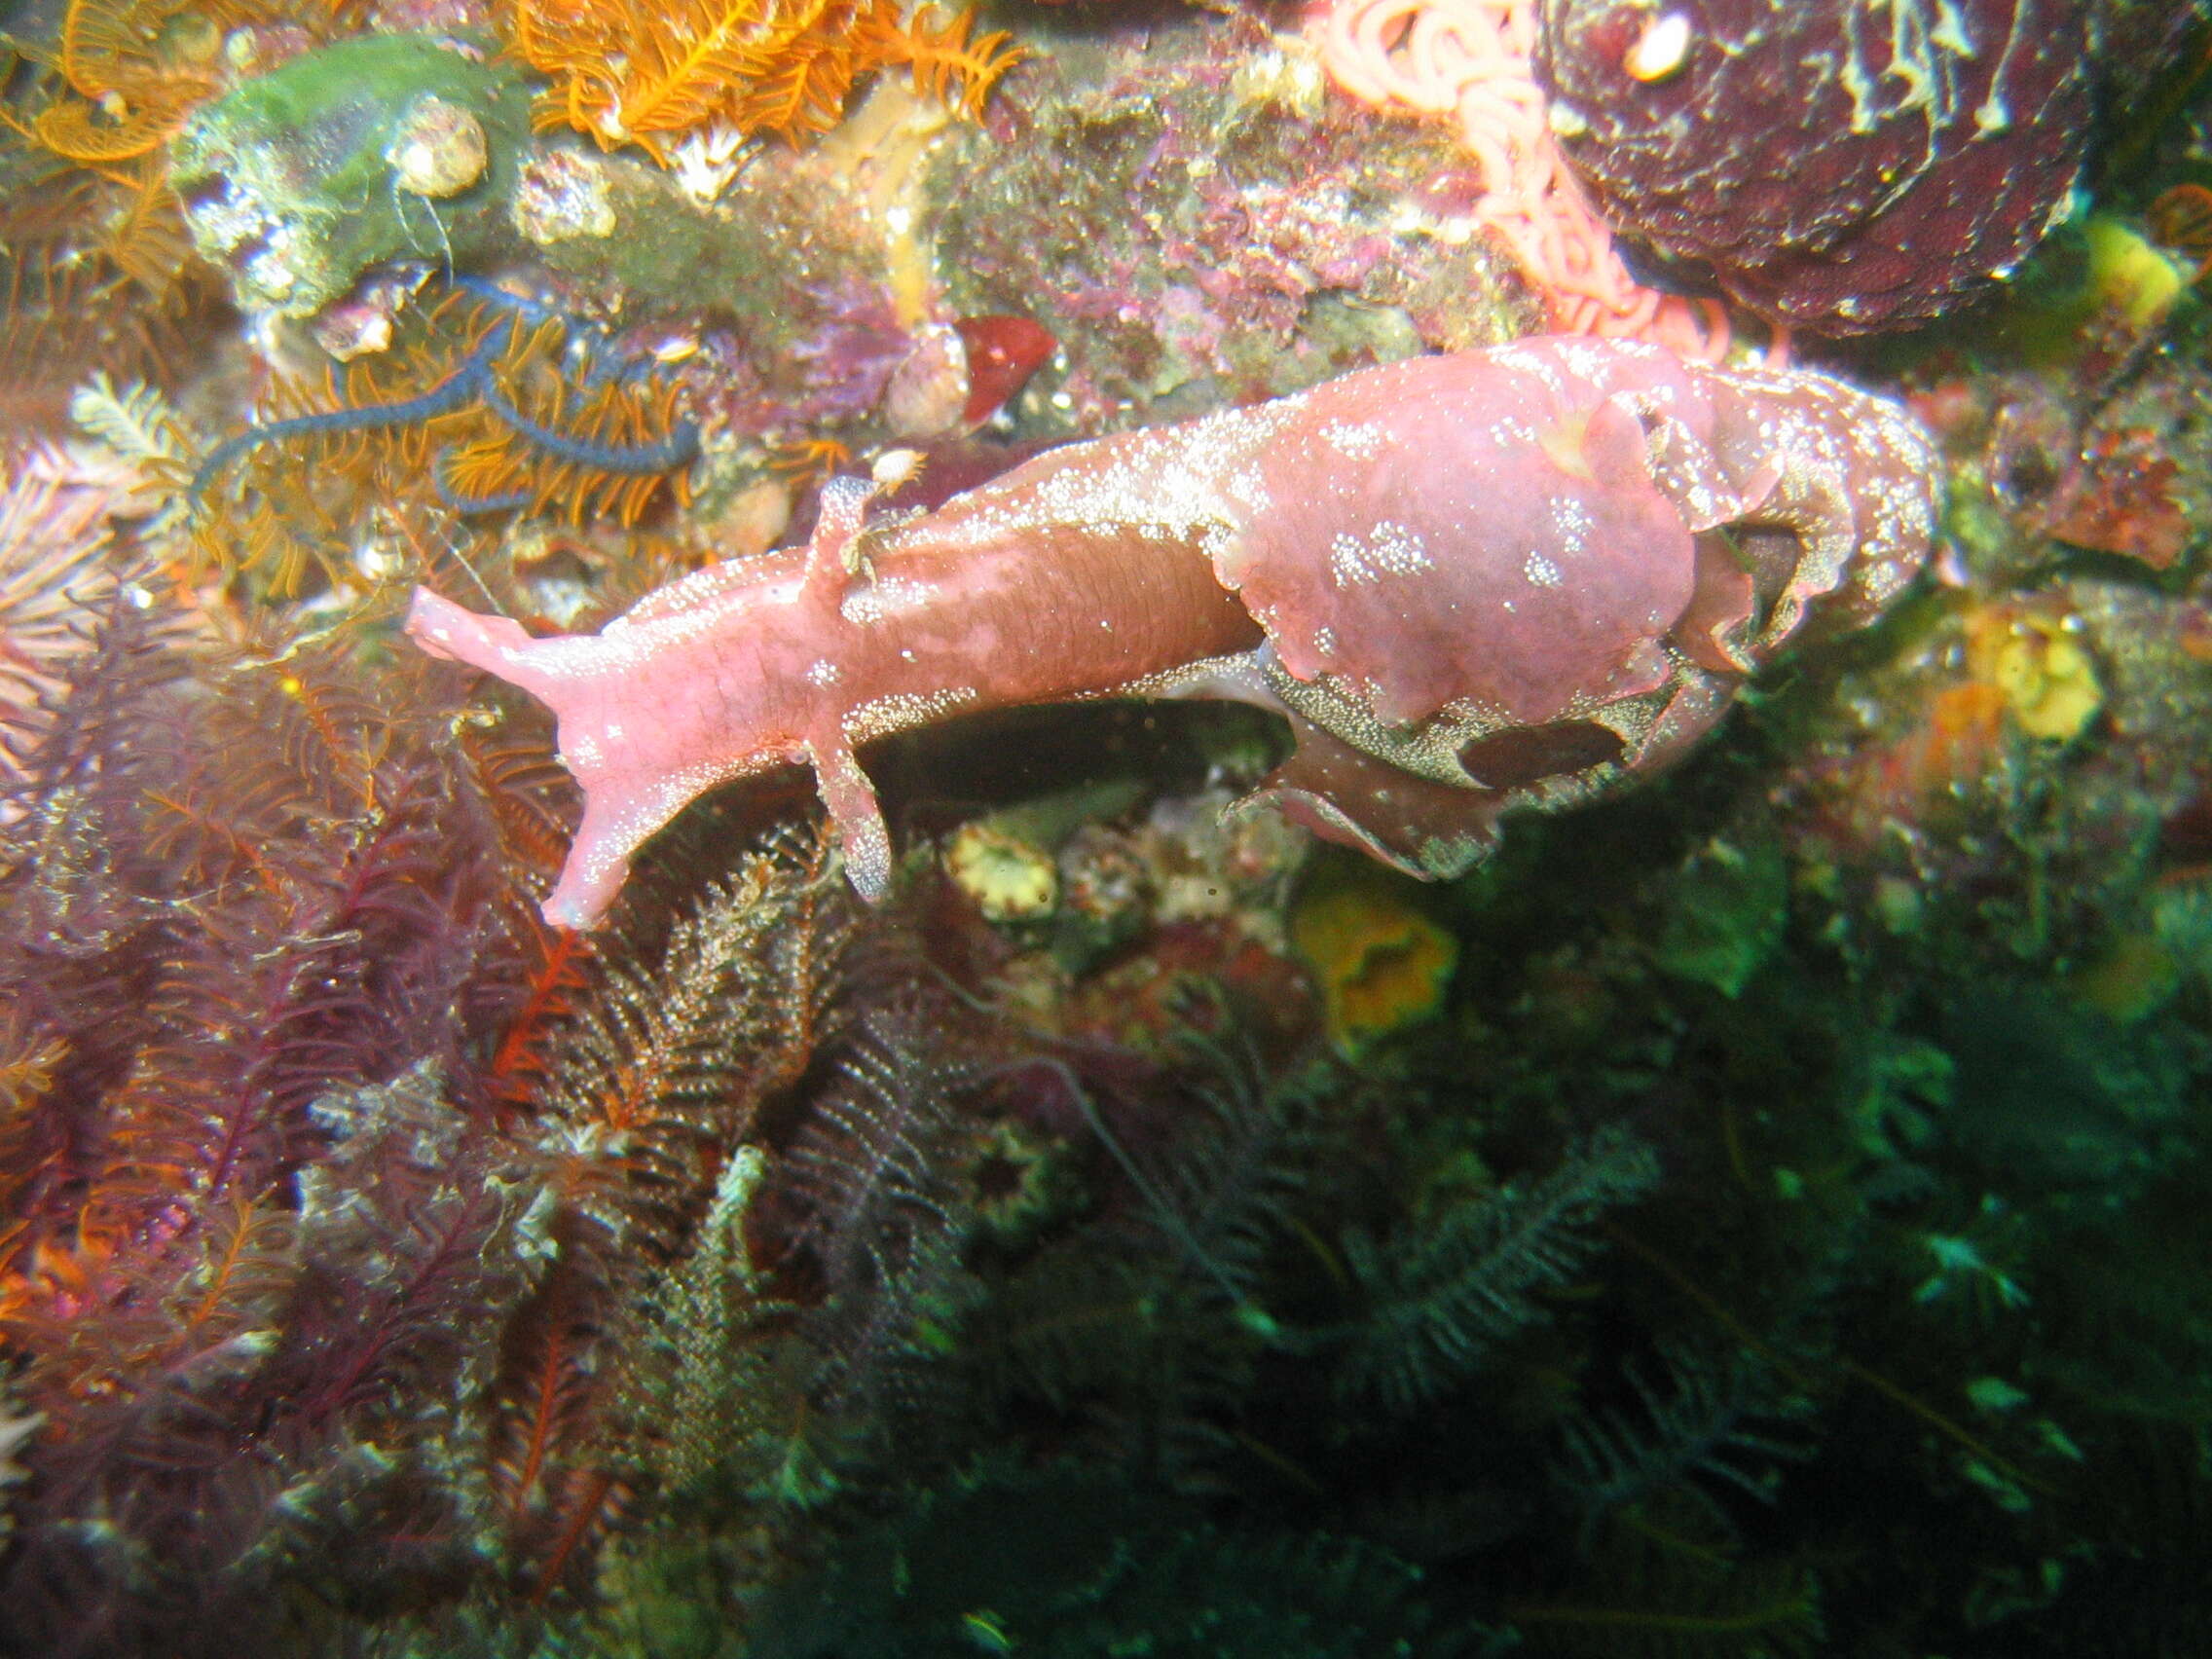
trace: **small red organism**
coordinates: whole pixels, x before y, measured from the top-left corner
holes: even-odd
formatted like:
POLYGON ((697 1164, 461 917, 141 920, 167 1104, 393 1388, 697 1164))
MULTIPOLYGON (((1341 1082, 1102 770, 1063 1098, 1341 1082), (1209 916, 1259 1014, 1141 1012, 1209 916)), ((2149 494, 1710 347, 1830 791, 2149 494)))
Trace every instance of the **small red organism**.
POLYGON ((2087 443, 2061 479, 2041 525, 2046 534, 2078 547, 2133 558, 2159 571, 2169 568, 2187 547, 2191 535, 2189 518, 2170 491, 2179 467, 2171 456, 2157 452, 2154 435, 2141 429, 2100 432, 2087 443))
POLYGON ((2183 183, 2167 189, 2152 202, 2146 213, 2147 226, 2154 241, 2193 262, 2198 280, 2212 265, 2212 190, 2195 183, 2183 183))
POLYGON ((1031 375, 1057 349, 1057 340, 1050 331, 1030 317, 1013 314, 987 314, 959 319, 954 325, 966 350, 970 390, 962 419, 971 429, 990 418, 1019 391, 1031 375))

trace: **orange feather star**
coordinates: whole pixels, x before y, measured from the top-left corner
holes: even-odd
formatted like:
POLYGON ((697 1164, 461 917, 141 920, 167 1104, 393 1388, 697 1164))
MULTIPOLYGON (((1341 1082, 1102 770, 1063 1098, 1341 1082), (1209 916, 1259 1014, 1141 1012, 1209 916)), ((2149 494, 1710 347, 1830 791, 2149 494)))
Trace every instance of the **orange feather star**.
POLYGON ((720 124, 746 135, 768 130, 795 138, 834 127, 856 79, 880 67, 905 65, 919 90, 974 117, 996 80, 1024 55, 1002 31, 970 38, 970 13, 943 18, 928 3, 904 19, 897 0, 681 0, 665 7, 648 0, 513 0, 513 51, 533 68, 555 81, 535 114, 539 129, 565 125, 591 136, 604 150, 636 143, 664 166, 671 165, 671 146, 684 136, 720 124))

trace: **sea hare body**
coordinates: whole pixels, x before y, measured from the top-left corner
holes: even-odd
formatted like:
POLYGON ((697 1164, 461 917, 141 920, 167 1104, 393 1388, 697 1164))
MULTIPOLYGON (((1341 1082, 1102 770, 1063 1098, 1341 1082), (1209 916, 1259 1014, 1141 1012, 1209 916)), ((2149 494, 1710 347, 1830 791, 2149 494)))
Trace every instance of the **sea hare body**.
POLYGON ((1895 405, 1816 374, 1705 368, 1632 343, 1546 339, 1369 369, 1274 402, 1058 449, 919 518, 868 526, 865 486, 832 484, 809 545, 710 569, 657 592, 597 636, 540 640, 420 591, 408 630, 427 649, 482 668, 542 698, 558 715, 562 756, 585 790, 586 814, 546 912, 557 924, 591 926, 615 896, 634 851, 690 799, 719 782, 793 761, 812 764, 859 889, 878 893, 890 872, 889 837, 855 748, 873 738, 976 709, 1096 696, 1213 695, 1263 703, 1290 719, 1296 752, 1258 793, 1323 832, 1422 874, 1453 874, 1482 856, 1506 809, 1565 804, 1665 764, 1719 720, 1737 684, 1797 628, 1811 603, 1843 623, 1866 620, 1912 576, 1933 534, 1930 458, 1920 431, 1895 405))

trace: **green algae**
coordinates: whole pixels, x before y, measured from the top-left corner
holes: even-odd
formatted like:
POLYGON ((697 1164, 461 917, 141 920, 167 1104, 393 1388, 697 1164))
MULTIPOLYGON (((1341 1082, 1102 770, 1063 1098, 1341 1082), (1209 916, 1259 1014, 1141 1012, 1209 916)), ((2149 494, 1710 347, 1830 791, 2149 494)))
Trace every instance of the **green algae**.
POLYGON ((473 264, 512 241, 506 211, 529 129, 528 91, 518 71, 459 41, 423 33, 352 39, 308 54, 244 84, 197 113, 175 145, 171 173, 199 251, 225 273, 241 309, 307 316, 344 294, 361 273, 379 262, 414 258, 451 267, 473 264), (430 194, 407 188, 407 141, 428 117, 442 117, 448 136, 475 123, 484 159, 474 182, 430 194))

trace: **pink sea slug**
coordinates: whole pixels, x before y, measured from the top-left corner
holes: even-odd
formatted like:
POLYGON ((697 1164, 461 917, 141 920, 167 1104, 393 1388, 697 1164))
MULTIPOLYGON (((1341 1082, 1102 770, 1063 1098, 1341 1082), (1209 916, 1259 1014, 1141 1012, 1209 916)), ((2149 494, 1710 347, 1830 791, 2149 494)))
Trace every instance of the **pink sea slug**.
POLYGON ((1814 373, 1700 367, 1641 344, 1548 338, 1364 370, 1291 397, 1051 451, 923 516, 866 521, 871 491, 851 479, 830 485, 808 545, 711 568, 656 592, 595 637, 535 638, 420 590, 408 630, 426 650, 477 666, 541 698, 558 716, 562 756, 584 790, 584 817, 545 913, 555 924, 591 927, 617 895, 634 852, 689 800, 722 782, 796 761, 811 765, 859 891, 877 896, 891 874, 891 839, 857 751, 874 738, 975 711, 1060 699, 1201 695, 1254 701, 1287 717, 1296 750, 1257 793, 1324 833, 1424 875, 1456 874, 1484 854, 1507 809, 1563 805, 1667 763, 1718 721, 1743 679, 1797 629, 1810 604, 1843 624, 1868 619, 1912 577, 1932 539, 1931 453, 1915 424, 1897 405, 1814 373))

